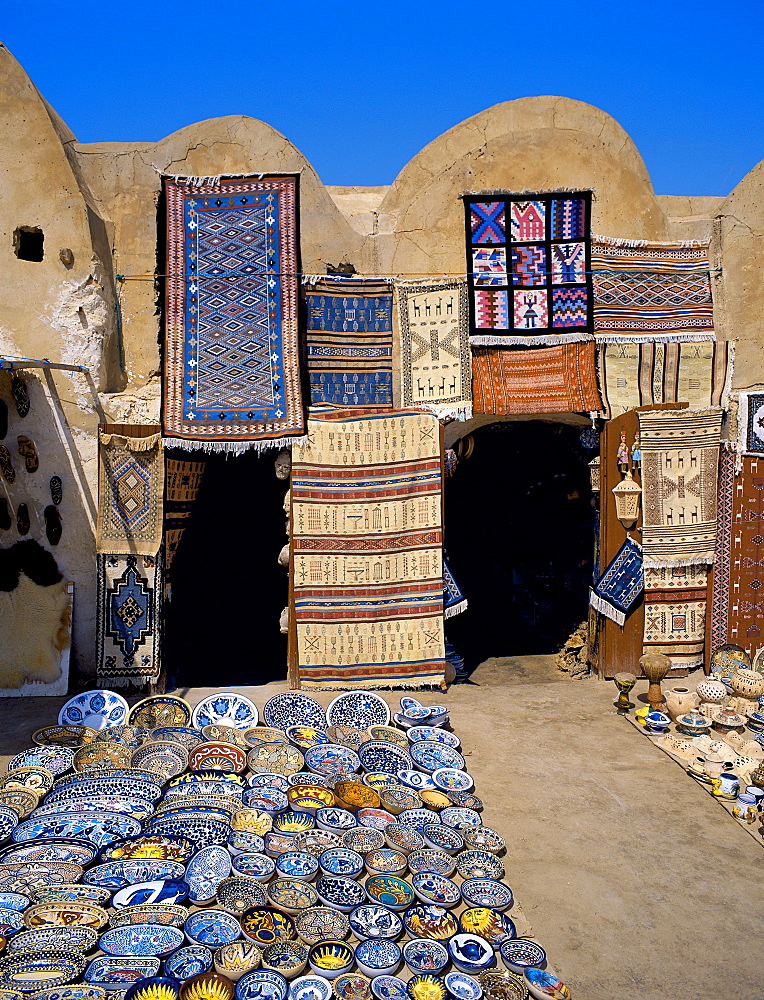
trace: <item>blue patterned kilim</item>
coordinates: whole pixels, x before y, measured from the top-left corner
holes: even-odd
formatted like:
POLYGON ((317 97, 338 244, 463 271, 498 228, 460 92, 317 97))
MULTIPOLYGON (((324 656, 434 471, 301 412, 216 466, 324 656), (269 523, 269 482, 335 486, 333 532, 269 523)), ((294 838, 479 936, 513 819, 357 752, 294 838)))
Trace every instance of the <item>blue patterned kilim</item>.
POLYGON ((307 352, 312 404, 326 403, 344 407, 392 406, 392 293, 388 283, 355 279, 327 279, 317 282, 306 294, 307 312, 307 352))
POLYGON ((297 256, 296 177, 265 177, 257 179, 229 179, 210 184, 167 181, 168 242, 164 419, 165 433, 191 440, 241 441, 277 438, 304 431, 298 360, 297 327, 297 256))
POLYGON ((620 625, 624 624, 626 616, 643 592, 644 588, 643 555, 641 546, 628 536, 622 547, 606 569, 599 581, 590 592, 590 605, 602 614, 620 625))
POLYGON ((452 617, 466 610, 468 605, 468 601, 460 585, 454 576, 449 564, 443 555, 444 612, 444 618, 452 617))
POLYGON ((98 560, 97 637, 96 661, 99 680, 106 686, 134 683, 139 685, 157 679, 160 671, 158 626, 160 615, 161 585, 161 562, 160 558, 138 555, 99 555, 98 560))

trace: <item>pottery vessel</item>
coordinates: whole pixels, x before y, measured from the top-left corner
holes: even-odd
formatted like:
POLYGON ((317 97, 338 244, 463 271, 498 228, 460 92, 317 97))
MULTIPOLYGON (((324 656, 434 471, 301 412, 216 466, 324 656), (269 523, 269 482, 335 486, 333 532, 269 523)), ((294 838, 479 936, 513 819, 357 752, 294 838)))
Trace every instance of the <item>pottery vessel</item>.
POLYGON ((741 792, 738 795, 732 807, 733 815, 742 823, 746 825, 750 825, 754 823, 758 817, 757 800, 755 796, 746 792, 741 792))
POLYGON ((697 708, 700 702, 699 696, 685 687, 675 687, 667 692, 665 699, 665 711, 674 722, 681 716, 691 712, 697 708))
POLYGON ((696 692, 700 700, 699 710, 710 720, 712 712, 716 710, 725 700, 728 693, 726 687, 719 681, 711 678, 707 678, 698 683, 696 688, 696 692))

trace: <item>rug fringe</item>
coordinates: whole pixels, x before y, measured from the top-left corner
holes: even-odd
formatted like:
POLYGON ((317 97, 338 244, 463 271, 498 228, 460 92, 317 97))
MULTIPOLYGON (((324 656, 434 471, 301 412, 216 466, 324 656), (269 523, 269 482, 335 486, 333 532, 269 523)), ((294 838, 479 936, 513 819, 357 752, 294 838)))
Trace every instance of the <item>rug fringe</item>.
POLYGON ((202 451, 208 454, 222 453, 234 456, 240 455, 250 451, 261 453, 276 448, 280 449, 308 444, 308 435, 302 435, 295 437, 288 437, 247 441, 191 440, 166 436, 163 440, 164 447, 189 451, 202 451))
POLYGON ((427 680, 419 682, 384 682, 376 683, 372 681, 365 681, 358 687, 340 683, 314 683, 301 681, 301 691, 336 691, 373 690, 407 690, 440 689, 443 678, 427 680))
POLYGON ((216 175, 200 176, 169 173, 152 162, 151 166, 161 177, 169 179, 181 184, 198 187, 219 185, 223 179, 235 180, 241 178, 256 178, 261 181, 265 176, 272 177, 287 177, 302 173, 304 168, 290 172, 269 171, 246 173, 224 173, 216 175))
POLYGON ((412 409, 431 413, 441 420, 446 419, 460 421, 468 421, 472 419, 473 413, 473 409, 472 404, 435 404, 417 403, 412 405, 412 409))
POLYGON ((532 196, 537 195, 562 194, 573 195, 583 193, 591 193, 592 199, 596 201, 596 193, 594 188, 572 188, 570 186, 550 189, 529 189, 513 191, 506 190, 486 189, 478 191, 467 191, 460 193, 459 198, 482 196, 501 197, 532 196))
POLYGON ((149 436, 140 438, 114 433, 101 433, 99 440, 104 445, 108 445, 115 441, 124 442, 124 446, 134 452, 143 452, 151 450, 158 445, 161 446, 162 436, 161 431, 149 436))
MULTIPOLYGON (((725 411, 729 408, 729 400, 732 389, 732 383, 733 379, 736 354, 736 348, 737 340, 726 341, 728 344, 727 369, 725 379, 720 398, 720 404, 725 411)), ((725 342, 717 342, 721 344, 725 342)))
POLYGON ((100 689, 123 688, 133 686, 138 687, 142 687, 148 684, 155 683, 159 680, 159 675, 153 675, 149 676, 141 675, 121 675, 123 676, 105 677, 98 677, 96 680, 96 687, 100 689))
POLYGON ((595 241, 616 247, 635 248, 663 248, 668 247, 691 248, 709 248, 710 241, 693 240, 671 241, 658 241, 638 240, 622 238, 614 238, 592 233, 591 237, 592 241, 595 241))
POLYGON ((587 342, 593 340, 592 333, 582 333, 537 335, 527 337, 495 335, 474 335, 469 338, 470 346, 490 347, 523 346, 531 347, 541 345, 554 346, 563 343, 578 343, 587 342))
POLYGON ((590 592, 589 605, 599 613, 623 627, 625 622, 626 617, 625 613, 617 609, 609 602, 591 590, 590 592))
POLYGON ((595 342, 599 345, 606 345, 610 343, 653 343, 710 342, 718 342, 715 333, 665 334, 656 335, 652 334, 625 334, 607 335, 595 331, 594 336, 595 342))
POLYGON ((669 569, 681 567, 690 567, 709 566, 714 564, 715 560, 715 553, 708 553, 701 557, 690 557, 670 559, 664 559, 657 560, 644 557, 643 564, 644 569, 669 569))
POLYGON ((467 610, 468 606, 468 600, 466 598, 444 609, 444 618, 447 619, 451 618, 467 610))

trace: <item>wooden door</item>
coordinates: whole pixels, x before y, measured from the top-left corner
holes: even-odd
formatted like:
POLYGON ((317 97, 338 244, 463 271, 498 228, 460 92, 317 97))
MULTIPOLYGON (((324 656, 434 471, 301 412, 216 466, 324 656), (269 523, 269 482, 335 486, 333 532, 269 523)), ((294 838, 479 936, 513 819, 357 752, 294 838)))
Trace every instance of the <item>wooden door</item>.
MULTIPOLYGON (((625 432, 627 445, 631 448, 639 428, 638 411, 687 408, 688 403, 664 403, 632 409, 606 423, 602 438, 600 469, 600 556, 599 569, 601 574, 617 554, 626 539, 627 531, 616 517, 615 499, 611 490, 623 479, 617 465, 617 454, 621 432, 625 432)), ((598 671, 600 678, 611 678, 620 671, 627 671, 642 677, 639 659, 643 652, 644 602, 642 595, 628 614, 623 627, 600 615, 598 671)), ((636 526, 628 532, 635 541, 641 542, 642 507, 636 526)), ((669 672, 671 677, 686 676, 687 668, 676 668, 669 672)), ((634 479, 641 485, 639 474, 633 472, 634 479)))

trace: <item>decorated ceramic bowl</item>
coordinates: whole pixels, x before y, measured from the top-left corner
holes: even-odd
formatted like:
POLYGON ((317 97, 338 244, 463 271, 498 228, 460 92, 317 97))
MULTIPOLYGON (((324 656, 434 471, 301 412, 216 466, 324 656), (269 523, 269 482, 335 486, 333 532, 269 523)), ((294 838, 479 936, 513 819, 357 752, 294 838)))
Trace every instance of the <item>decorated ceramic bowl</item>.
POLYGON ((321 976, 310 974, 294 979, 290 985, 289 994, 290 1000, 330 1000, 333 994, 332 987, 328 981, 321 976))
POLYGON ((360 875, 364 868, 364 858, 358 853, 347 848, 332 848, 322 853, 318 860, 322 874, 330 876, 342 876, 354 879, 360 875))
POLYGON ((483 995, 483 991, 479 982, 470 975, 459 972, 449 972, 444 978, 448 993, 455 1000, 480 1000, 483 995))
POLYGON ((247 764, 252 772, 259 772, 278 773, 286 776, 302 769, 305 763, 305 759, 300 751, 290 744, 285 743, 263 743, 257 745, 247 753, 247 764))
POLYGON ((410 936, 421 938, 445 941, 459 931, 459 925, 456 917, 445 907, 431 904, 417 903, 407 909, 404 914, 403 919, 406 928, 410 936))
POLYGON ((516 929, 514 923, 507 914, 487 907, 471 907, 463 911, 459 918, 461 929, 466 932, 476 934, 486 939, 496 948, 505 940, 516 937, 516 929))
POLYGON ((439 941, 432 939, 422 939, 416 938, 407 942, 403 947, 403 957, 409 969, 415 974, 424 972, 436 974, 444 969, 449 961, 449 953, 447 948, 439 941))
POLYGON ((293 845, 294 849, 306 851, 318 857, 326 850, 343 846, 343 837, 336 833, 331 831, 316 829, 312 829, 294 836, 293 845))
POLYGON ((236 874, 261 883, 269 881, 275 870, 275 860, 263 853, 253 852, 238 855, 232 859, 232 869, 236 874))
POLYGON ((155 976, 142 979, 129 988, 124 995, 124 1000, 179 1000, 181 985, 177 977, 168 974, 163 976, 155 976))
POLYGON ((278 832, 293 835, 301 833, 310 830, 314 827, 314 819, 313 815, 307 812, 296 812, 291 810, 273 817, 273 829, 278 832))
POLYGON ((275 772, 263 771, 251 774, 246 779, 248 787, 253 788, 265 787, 278 789, 286 793, 290 787, 289 780, 289 776, 275 772))
POLYGON ((464 807, 451 806, 450 808, 443 809, 439 816, 441 823, 459 830, 463 830, 473 826, 480 826, 482 822, 479 813, 475 810, 464 807))
POLYGON ((181 1000, 232 1000, 235 987, 233 982, 227 977, 214 972, 206 972, 190 978, 183 985, 181 989, 181 1000))
POLYGON ((571 991, 562 981, 552 974, 540 968, 533 967, 523 969, 523 979, 530 994, 536 1000, 570 1000, 571 991))
POLYGON ((410 1000, 444 1000, 446 993, 446 988, 444 980, 437 976, 427 973, 413 975, 406 984, 406 991, 410 1000))
POLYGON ((411 876, 411 883, 417 897, 424 903, 442 906, 449 908, 456 906, 461 902, 461 894, 458 885, 448 878, 439 874, 424 872, 419 872, 411 876))
POLYGON ((515 938, 502 942, 500 949, 501 957, 505 965, 510 971, 522 974, 526 968, 541 968, 546 963, 546 954, 542 946, 536 942, 526 938, 515 938))
POLYGON ((161 904, 144 904, 126 907, 118 910, 113 910, 110 915, 110 923, 112 927, 130 924, 146 924, 159 923, 181 928, 188 914, 188 910, 180 905, 159 903, 161 904))
POLYGON ((294 921, 289 915, 273 907, 254 907, 242 916, 240 922, 245 937, 260 947, 264 947, 278 940, 293 940, 296 934, 294 921))
POLYGON ((146 978, 156 976, 161 966, 161 959, 154 957, 99 956, 89 963, 83 977, 84 982, 90 985, 101 987, 108 991, 121 990, 146 978))
POLYGON ((400 783, 396 774, 389 774, 385 772, 368 772, 362 775, 362 782, 378 792, 385 788, 397 787, 400 783))
MULTIPOLYGON (((109 914, 99 906, 81 901, 71 902, 57 901, 35 905, 26 909, 23 914, 23 925, 30 929, 53 926, 84 926, 99 930, 105 927, 109 921, 109 914)), ((12 911, 7 911, 14 914, 14 919, 19 919, 21 927, 20 915, 12 911)))
POLYGON ((341 834, 348 830, 353 829, 356 825, 356 819, 352 812, 346 809, 335 806, 318 809, 315 814, 315 820, 317 828, 341 834))
POLYGON ((213 952, 205 946, 199 945, 187 945, 175 951, 164 959, 164 973, 178 980, 184 981, 209 971, 213 968, 213 952))
POLYGON ((371 980, 358 971, 339 975, 332 983, 332 991, 336 1000, 371 1000, 371 980))
POLYGON ((241 808, 234 812, 231 822, 232 830, 245 832, 257 835, 262 837, 274 826, 274 817, 268 814, 252 808, 241 808))
POLYGON ((309 955, 309 962, 311 970, 315 975, 319 975, 326 979, 332 980, 352 969, 354 962, 354 953, 352 948, 343 941, 339 940, 327 940, 318 943, 310 948, 309 955))
POLYGON ((260 853, 264 851, 264 838, 258 835, 245 831, 234 831, 232 830, 227 839, 226 844, 226 848, 233 858, 241 854, 260 853))
POLYGON ((190 943, 205 945, 213 949, 232 942, 241 936, 241 928, 236 917, 220 909, 204 909, 191 914, 184 923, 185 934, 190 943))
POLYGON ((217 887, 217 902, 219 907, 226 912, 238 917, 242 915, 254 906, 265 905, 267 896, 262 883, 244 876, 234 875, 223 880, 217 887))
POLYGON ((380 808, 380 797, 377 791, 359 781, 347 780, 341 780, 335 784, 334 791, 335 800, 337 805, 351 812, 355 812, 363 808, 380 808))
POLYGON ((424 725, 410 727, 405 734, 410 743, 419 742, 425 740, 440 742, 450 747, 458 750, 460 746, 460 742, 458 736, 454 733, 440 727, 424 725))
POLYGON ((277 788, 257 786, 246 790, 241 798, 244 806, 272 816, 287 811, 289 804, 287 793, 277 788))
POLYGON ((417 791, 424 789, 436 789, 433 779, 430 775, 420 771, 409 769, 402 769, 397 772, 397 778, 400 783, 417 791))
POLYGON ((7 942, 7 951, 9 955, 19 951, 27 951, 37 949, 46 949, 63 947, 84 953, 91 951, 95 948, 98 938, 98 931, 93 928, 82 926, 75 926, 64 929, 59 925, 29 930, 24 930, 14 934, 7 942))
POLYGON ((367 872, 371 875, 392 875, 399 876, 405 873, 407 869, 407 855, 390 848, 383 848, 366 853, 364 861, 367 872))
POLYGON ((478 827, 468 827, 460 831, 465 843, 465 847, 483 851, 497 855, 501 853, 505 850, 505 841, 496 831, 488 827, 482 826, 478 827))
POLYGON ((500 880, 504 877, 505 871, 503 863, 494 855, 487 852, 475 850, 464 850, 457 857, 457 871, 462 879, 477 878, 488 878, 500 880))
POLYGON ((330 907, 319 907, 315 906, 295 916, 295 926, 298 937, 306 944, 311 945, 326 939, 344 939, 349 932, 350 926, 346 915, 330 907))
POLYGON ((441 851, 431 849, 419 850, 408 855, 408 866, 412 875, 418 872, 429 872, 449 877, 456 871, 456 862, 454 858, 441 851))
POLYGON ((291 915, 294 915, 317 904, 317 892, 310 883, 293 878, 281 878, 273 881, 268 885, 267 894, 268 902, 272 905, 291 915))
POLYGON ((455 791, 468 792, 474 787, 474 779, 467 771, 455 768, 445 767, 438 769, 432 773, 432 779, 437 788, 447 793, 455 791))
POLYGON ((275 873, 278 878, 297 879, 309 882, 318 875, 319 867, 319 862, 314 856, 307 852, 295 851, 287 851, 279 855, 275 862, 275 873))
POLYGON ((359 809, 356 815, 359 825, 369 827, 381 831, 383 831, 387 825, 395 821, 396 817, 387 810, 379 808, 365 808, 359 809))
POLYGON ((402 811, 398 816, 397 821, 401 824, 417 830, 423 833, 426 826, 430 826, 438 821, 432 810, 425 808, 416 808, 402 811))
POLYGON ((353 933, 360 941, 370 938, 396 940, 403 932, 403 922, 397 913, 379 904, 370 904, 366 903, 356 907, 350 912, 348 919, 353 933))
POLYGON ((323 905, 333 907, 346 914, 365 901, 366 894, 362 885, 350 878, 342 876, 328 876, 324 875, 316 882, 316 892, 323 905))
POLYGON ((258 968, 261 960, 262 951, 254 942, 239 940, 223 946, 217 949, 214 954, 214 967, 216 972, 229 978, 232 982, 236 982, 245 974, 258 968))
POLYGON ((397 912, 401 912, 413 903, 415 896, 413 887, 409 882, 396 877, 384 875, 371 876, 365 883, 366 894, 370 902, 383 905, 397 912))
POLYGON ((287 979, 296 978, 305 968, 308 961, 308 947, 299 941, 279 941, 273 943, 265 948, 262 954, 262 968, 278 972, 287 979))
POLYGON ((405 810, 415 809, 421 807, 422 801, 420 794, 412 789, 397 784, 396 786, 380 789, 380 798, 382 807, 388 811, 396 815, 405 810))
POLYGON ((444 824, 430 823, 422 828, 421 833, 428 848, 450 854, 454 854, 464 849, 464 840, 462 835, 455 829, 444 824))
POLYGON ((321 727, 302 725, 295 725, 287 727, 285 734, 288 740, 301 749, 307 749, 315 745, 321 744, 325 744, 329 742, 325 727, 321 727))
POLYGON ((361 763, 356 752, 348 747, 338 744, 327 743, 311 747, 305 751, 304 762, 309 770, 323 775, 338 774, 351 774, 356 772, 360 769, 361 763))
POLYGON ((114 927, 104 932, 99 939, 98 945, 101 951, 107 954, 125 956, 140 956, 159 957, 167 955, 181 946, 184 940, 183 933, 179 928, 163 924, 127 924, 122 926, 114 927))
POLYGON ((463 882, 461 886, 461 895, 467 907, 477 907, 484 906, 502 912, 510 907, 513 901, 513 893, 509 886, 502 882, 493 879, 479 878, 473 878, 463 882))
POLYGON ((495 963, 494 949, 489 941, 475 934, 464 932, 460 932, 450 939, 447 946, 450 958, 454 966, 460 971, 476 975, 492 967, 495 963))
POLYGON ((350 849, 355 851, 360 854, 365 856, 369 851, 383 847, 385 843, 384 831, 369 827, 360 827, 345 832, 342 837, 342 843, 350 849))
POLYGON ((385 739, 374 739, 363 743, 358 749, 358 756, 364 769, 370 772, 386 772, 395 776, 399 770, 412 768, 412 759, 407 749, 404 747, 385 739))
POLYGON ((378 1000, 408 1000, 408 995, 405 984, 402 980, 394 976, 377 976, 372 981, 371 988, 373 996, 378 1000))
POLYGON ((280 973, 273 970, 260 969, 249 972, 240 978, 236 986, 236 1000, 285 1000, 289 991, 289 984, 285 977, 280 973))
POLYGON ((484 807, 483 800, 472 792, 467 792, 452 790, 448 790, 447 794, 453 805, 471 809, 480 812, 484 807))
POLYGON ((355 951, 355 961, 360 971, 370 977, 394 974, 400 964, 402 955, 400 947, 391 940, 383 938, 370 938, 360 942, 355 951))
POLYGON ((34 991, 61 987, 76 980, 84 972, 87 962, 81 953, 63 948, 19 953, 0 959, 0 988, 12 995, 14 990, 18 991, 17 996, 31 992, 30 985, 34 991))
POLYGON ((422 834, 410 827, 395 823, 387 826, 383 831, 386 845, 392 849, 408 855, 413 851, 425 849, 425 842, 422 834))
POLYGON ((334 792, 324 787, 318 785, 298 784, 290 787, 287 793, 289 805, 294 811, 314 814, 320 809, 334 805, 335 799, 334 792))

